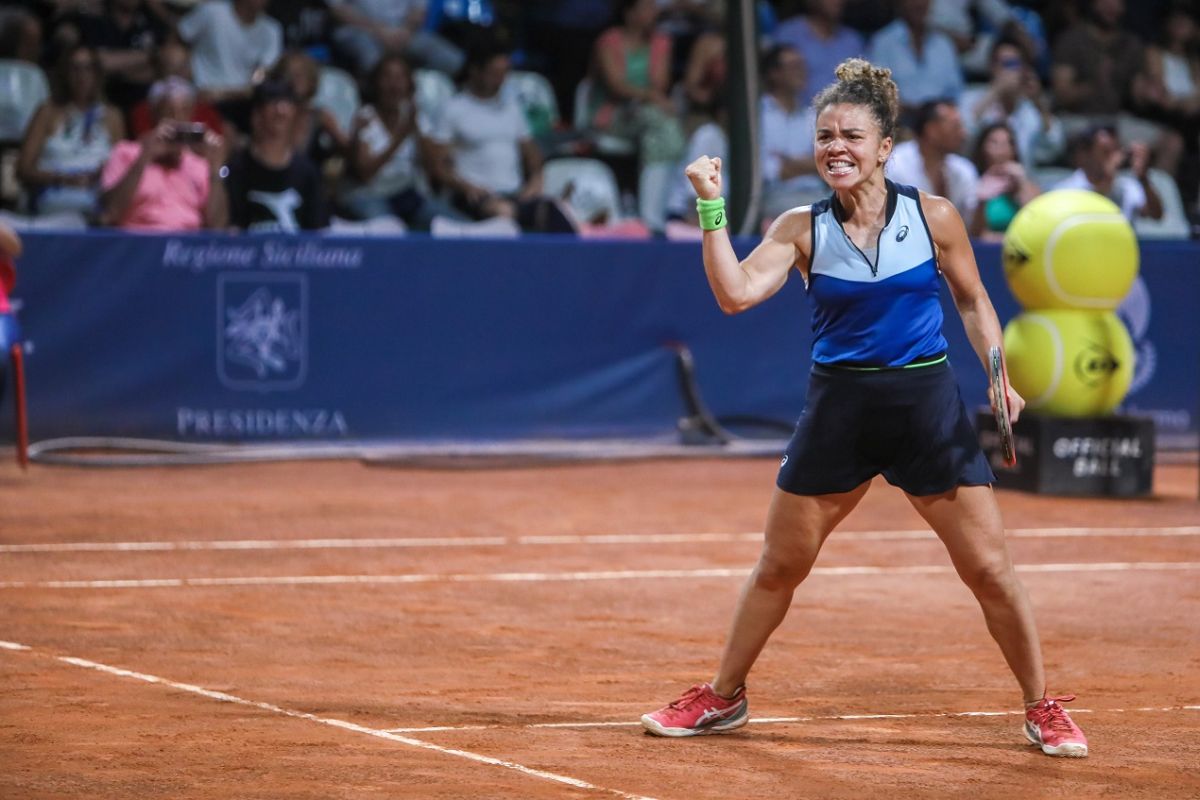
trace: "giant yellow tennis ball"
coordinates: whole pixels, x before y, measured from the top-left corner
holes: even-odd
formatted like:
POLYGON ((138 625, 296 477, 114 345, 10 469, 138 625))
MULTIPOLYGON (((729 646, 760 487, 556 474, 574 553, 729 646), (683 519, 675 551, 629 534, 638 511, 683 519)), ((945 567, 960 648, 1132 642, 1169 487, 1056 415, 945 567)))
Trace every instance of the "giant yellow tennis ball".
POLYGON ((1010 321, 1003 332, 1010 383, 1026 399, 1028 409, 1055 416, 1086 417, 1105 415, 1117 407, 1128 391, 1134 372, 1134 347, 1130 336, 1117 315, 1107 311, 1048 310, 1025 312, 1010 321))
POLYGON ((1024 206, 1013 219, 1005 234, 1002 250, 1004 272, 1014 296, 1026 309, 1115 309, 1128 292, 1138 271, 1139 257, 1135 233, 1117 205, 1103 195, 1085 190, 1063 189, 1045 193, 1024 206))

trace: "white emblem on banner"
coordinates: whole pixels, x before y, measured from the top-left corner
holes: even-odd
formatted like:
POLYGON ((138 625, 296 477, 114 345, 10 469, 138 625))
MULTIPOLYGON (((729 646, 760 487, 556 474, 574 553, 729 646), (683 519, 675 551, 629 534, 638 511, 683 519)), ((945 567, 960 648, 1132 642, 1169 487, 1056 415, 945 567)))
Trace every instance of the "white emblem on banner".
POLYGON ((217 295, 218 375, 221 383, 230 389, 260 391, 296 389, 303 385, 307 373, 308 333, 307 279, 304 275, 263 273, 219 274, 217 295))

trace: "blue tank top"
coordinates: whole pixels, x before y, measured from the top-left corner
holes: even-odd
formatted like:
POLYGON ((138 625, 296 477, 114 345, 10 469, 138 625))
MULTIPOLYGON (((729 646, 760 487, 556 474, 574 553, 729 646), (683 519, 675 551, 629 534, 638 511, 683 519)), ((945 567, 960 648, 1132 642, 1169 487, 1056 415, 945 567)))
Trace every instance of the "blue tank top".
POLYGON ((944 352, 948 345, 942 333, 943 316, 939 296, 941 283, 932 237, 921 209, 918 189, 887 182, 886 223, 878 238, 877 251, 870 257, 857 247, 843 229, 840 216, 843 212, 835 195, 812 205, 812 246, 807 290, 813 304, 812 327, 814 336, 812 357, 815 363, 879 367, 897 367, 944 352))

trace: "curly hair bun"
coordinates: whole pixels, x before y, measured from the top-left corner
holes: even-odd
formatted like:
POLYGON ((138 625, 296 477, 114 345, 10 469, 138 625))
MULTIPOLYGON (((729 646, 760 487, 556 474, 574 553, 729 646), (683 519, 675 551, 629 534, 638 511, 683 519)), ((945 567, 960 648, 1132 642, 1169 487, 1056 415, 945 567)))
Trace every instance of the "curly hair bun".
POLYGON ((900 108, 898 90, 890 69, 876 66, 861 58, 850 58, 840 63, 835 70, 837 81, 829 85, 816 96, 813 105, 818 113, 827 106, 844 103, 869 107, 880 126, 881 136, 893 136, 900 108))

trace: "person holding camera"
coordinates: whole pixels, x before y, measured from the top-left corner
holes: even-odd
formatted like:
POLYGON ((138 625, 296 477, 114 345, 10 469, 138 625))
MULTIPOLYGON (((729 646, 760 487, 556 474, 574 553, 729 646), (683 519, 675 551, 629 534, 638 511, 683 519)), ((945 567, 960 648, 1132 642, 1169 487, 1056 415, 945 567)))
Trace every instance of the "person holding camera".
POLYGON ((202 124, 190 122, 196 92, 188 82, 175 77, 156 82, 151 88, 149 98, 157 124, 137 141, 121 141, 114 149, 101 174, 102 221, 106 224, 131 230, 154 231, 184 231, 225 228, 228 218, 227 198, 219 173, 225 158, 225 144, 223 138, 202 124))
POLYGON ((1002 37, 993 46, 990 59, 990 81, 986 84, 969 86, 959 100, 959 107, 969 139, 977 139, 983 130, 997 124, 1006 124, 1012 130, 1023 167, 1029 171, 1038 165, 1056 163, 1065 152, 1066 136, 1063 124, 1051 111, 1049 100, 1027 54, 1016 39, 1002 37))

